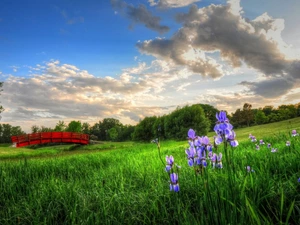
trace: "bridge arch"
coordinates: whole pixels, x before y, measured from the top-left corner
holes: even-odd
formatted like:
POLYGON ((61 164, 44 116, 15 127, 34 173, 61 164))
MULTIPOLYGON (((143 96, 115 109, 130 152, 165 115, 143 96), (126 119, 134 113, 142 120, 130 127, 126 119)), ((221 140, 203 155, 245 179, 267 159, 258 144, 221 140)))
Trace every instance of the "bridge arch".
POLYGON ((35 133, 16 136, 12 136, 11 138, 12 142, 15 147, 22 147, 30 145, 42 144, 49 143, 70 143, 85 144, 83 145, 89 144, 89 135, 85 134, 78 133, 72 132, 41 132, 39 133, 35 133))

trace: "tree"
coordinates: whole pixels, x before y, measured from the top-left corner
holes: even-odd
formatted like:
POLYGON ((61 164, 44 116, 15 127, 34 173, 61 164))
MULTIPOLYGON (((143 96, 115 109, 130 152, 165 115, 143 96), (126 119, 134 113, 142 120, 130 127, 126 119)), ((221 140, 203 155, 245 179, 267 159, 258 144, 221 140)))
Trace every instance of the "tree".
POLYGON ((133 135, 133 140, 138 141, 148 141, 153 140, 155 136, 153 130, 153 123, 154 125, 157 118, 158 117, 154 116, 152 117, 146 117, 137 124, 134 130, 133 135))
POLYGON ((264 108, 262 110, 266 116, 269 116, 274 110, 274 106, 268 105, 270 106, 264 106, 264 108))
POLYGON ((243 106, 243 115, 246 121, 248 127, 250 126, 251 122, 253 122, 254 117, 252 109, 252 105, 248 103, 245 103, 243 106))
POLYGON ((166 139, 165 130, 165 121, 167 117, 167 115, 163 115, 163 116, 157 118, 154 124, 153 125, 153 132, 155 137, 159 137, 161 139, 166 139))
POLYGON ((186 106, 182 108, 177 107, 177 109, 167 116, 165 123, 165 132, 168 139, 174 139, 181 140, 187 138, 187 133, 190 128, 194 129, 199 136, 206 135, 209 129, 210 125, 210 121, 205 116, 205 115, 204 111, 200 105, 194 105, 190 106, 186 106))
POLYGON ((20 129, 22 128, 19 126, 13 126, 9 124, 0 124, 0 142, 3 143, 10 143, 11 141, 11 136, 16 136, 21 135, 26 133, 20 129))
POLYGON ((94 124, 94 125, 91 129, 91 134, 92 134, 98 137, 98 140, 100 140, 104 141, 109 140, 109 135, 108 133, 109 129, 110 129, 114 127, 118 130, 122 125, 120 121, 116 119, 112 118, 105 118, 101 121, 99 121, 99 123, 94 124))
POLYGON ((281 118, 283 119, 281 120, 293 118, 297 117, 297 106, 295 105, 289 104, 291 105, 280 105, 278 108, 278 113, 279 113, 281 118))
POLYGON ((267 123, 268 121, 268 117, 266 116, 262 110, 258 110, 255 115, 255 123, 259 125, 262 124, 267 123))
POLYGON ((81 132, 81 130, 82 126, 80 121, 71 121, 68 125, 65 131, 70 132, 82 133, 81 132))
POLYGON ((230 120, 230 121, 234 127, 240 127, 245 123, 245 119, 241 110, 242 109, 237 109, 232 115, 232 120, 230 120))
POLYGON ((219 113, 219 110, 212 106, 208 104, 199 104, 202 108, 204 111, 205 116, 210 122, 210 131, 213 131, 216 121, 216 113, 219 113))
POLYGON ((86 134, 90 134, 90 130, 91 128, 89 123, 85 122, 82 124, 82 133, 86 134))
POLYGON ((118 133, 118 139, 116 140, 121 141, 130 141, 132 140, 132 136, 135 128, 135 126, 129 125, 122 125, 118 133))
POLYGON ((56 125, 54 129, 54 131, 56 131, 61 132, 65 130, 67 126, 64 121, 59 121, 56 125))
POLYGON ((117 127, 114 127, 110 129, 109 128, 108 133, 110 140, 115 141, 116 141, 116 140, 118 137, 118 132, 116 128, 117 127))
POLYGON ((40 130, 39 126, 35 125, 31 126, 31 133, 36 133, 40 132, 40 130))

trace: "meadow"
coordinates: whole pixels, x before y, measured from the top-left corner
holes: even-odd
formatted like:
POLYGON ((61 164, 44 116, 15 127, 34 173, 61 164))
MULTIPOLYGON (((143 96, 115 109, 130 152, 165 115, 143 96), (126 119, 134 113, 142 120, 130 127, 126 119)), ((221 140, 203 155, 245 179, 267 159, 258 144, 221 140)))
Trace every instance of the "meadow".
MULTIPOLYGON (((300 136, 291 137, 291 132, 294 128, 300 133, 300 118, 280 122, 235 130, 240 145, 230 151, 230 165, 223 159, 223 169, 212 168, 210 162, 201 175, 195 175, 194 169, 188 166, 185 150, 189 146, 187 140, 177 141, 162 141, 160 150, 163 162, 161 162, 157 146, 153 143, 102 143, 85 146, 64 145, 28 148, 13 148, 8 145, 0 145, 0 224, 300 224, 300 152, 300 136), (181 166, 179 170, 180 192, 169 191, 169 175, 165 170, 165 155, 173 155, 176 163, 181 166), (260 150, 256 149, 255 144, 259 144, 260 139, 264 140, 265 144, 260 146, 260 150), (250 133, 256 136, 257 142, 252 142, 249 138, 250 133), (271 148, 279 150, 271 153, 271 148), (250 171, 246 170, 248 166, 252 167, 250 171), (290 140, 290 146, 285 145, 290 140), (271 147, 266 147, 269 142, 271 147)), ((214 152, 224 152, 224 148, 221 144, 214 152)), ((212 138, 215 133, 209 133, 207 137, 212 138)))

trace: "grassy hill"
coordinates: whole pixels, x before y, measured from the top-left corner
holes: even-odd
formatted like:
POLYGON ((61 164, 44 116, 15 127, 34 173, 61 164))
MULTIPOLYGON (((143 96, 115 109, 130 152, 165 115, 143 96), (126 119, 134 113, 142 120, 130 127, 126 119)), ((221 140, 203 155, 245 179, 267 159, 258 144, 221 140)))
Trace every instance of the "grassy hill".
MULTIPOLYGON (((213 151, 223 154, 223 169, 213 168, 211 162, 207 160, 208 165, 200 174, 196 174, 196 167, 188 166, 185 150, 188 146, 187 141, 165 141, 161 143, 161 161, 157 146, 152 143, 106 143, 84 146, 69 145, 49 146, 36 149, 22 148, 0 147, 0 224, 121 224, 233 224, 300 224, 300 184, 298 180, 300 176, 300 137, 291 137, 289 132, 293 129, 300 131, 299 118, 292 120, 248 128, 236 129, 237 138, 241 144, 236 148, 225 150, 231 154, 227 160, 223 144, 213 151), (169 190, 170 177, 165 170, 166 162, 165 155, 173 155, 176 163, 182 167, 177 170, 175 165, 172 172, 178 173, 180 189, 178 193, 169 190), (263 138, 279 150, 274 153, 265 145, 260 145, 260 150, 256 150, 255 145, 248 138, 249 133, 255 135, 258 139, 263 138), (286 140, 290 140, 291 145, 286 147, 286 140), (33 157, 32 161, 27 159, 33 157)), ((211 133, 209 137, 215 135, 211 133)))

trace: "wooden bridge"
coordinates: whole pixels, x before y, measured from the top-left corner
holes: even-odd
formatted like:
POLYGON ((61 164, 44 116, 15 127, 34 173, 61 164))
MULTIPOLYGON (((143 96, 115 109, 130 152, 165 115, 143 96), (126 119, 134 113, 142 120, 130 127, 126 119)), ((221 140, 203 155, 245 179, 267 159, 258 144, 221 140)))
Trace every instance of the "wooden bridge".
POLYGON ((16 136, 12 136, 11 138, 12 142, 15 147, 21 147, 29 145, 43 144, 48 143, 69 143, 86 144, 84 145, 89 144, 89 135, 85 134, 70 132, 42 132, 38 133, 35 133, 16 136))

